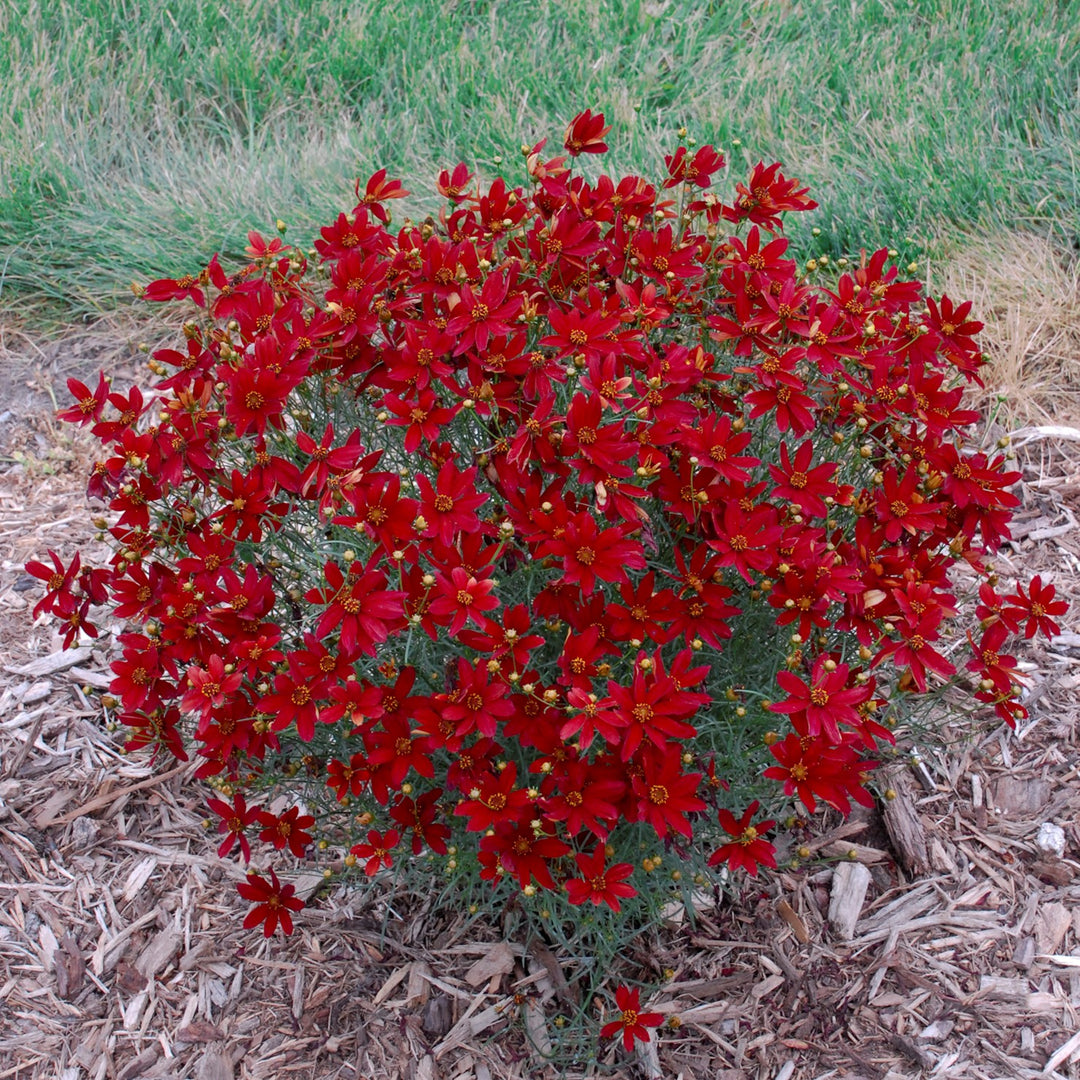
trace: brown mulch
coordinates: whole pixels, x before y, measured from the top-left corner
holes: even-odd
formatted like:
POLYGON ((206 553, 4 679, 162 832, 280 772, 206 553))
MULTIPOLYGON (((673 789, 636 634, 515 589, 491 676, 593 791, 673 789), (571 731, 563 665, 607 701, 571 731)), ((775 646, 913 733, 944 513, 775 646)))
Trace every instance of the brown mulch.
MULTIPOLYGON (((108 684, 109 642, 62 654, 50 628, 30 621, 39 591, 21 567, 53 547, 65 555, 92 542, 93 529, 82 506, 80 448, 61 458, 36 456, 29 451, 0 475, 0 1080, 179 1078, 532 1078, 558 1075, 541 1051, 559 1038, 555 1018, 572 1010, 572 979, 582 959, 504 931, 509 922, 472 920, 411 895, 361 899, 332 882, 301 918, 293 938, 268 942, 239 928, 245 906, 231 884, 242 875, 237 863, 218 859, 203 825, 203 791, 186 767, 150 766, 141 755, 125 756, 96 695, 108 684)), ((874 812, 824 822, 802 867, 748 886, 735 901, 703 896, 692 920, 682 911, 632 945, 624 973, 662 984, 647 1006, 670 1016, 653 1046, 631 1058, 605 1044, 598 1065, 569 1068, 566 1074, 709 1079, 1080 1077, 1080 614, 1080 440, 1034 428, 1019 439, 1024 501, 1013 542, 1002 554, 1002 575, 1041 572, 1075 605, 1062 640, 1025 650, 1031 716, 1015 734, 986 722, 907 739, 905 752, 886 766, 890 797, 874 812), (1064 856, 1039 846, 1044 822, 1064 829, 1064 856)), ((301 886, 323 885, 316 871, 301 886)))

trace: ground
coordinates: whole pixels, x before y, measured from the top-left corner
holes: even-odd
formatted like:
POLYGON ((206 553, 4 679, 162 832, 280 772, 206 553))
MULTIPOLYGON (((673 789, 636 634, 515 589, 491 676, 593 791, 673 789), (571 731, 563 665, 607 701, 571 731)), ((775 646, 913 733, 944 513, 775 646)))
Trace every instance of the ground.
MULTIPOLYGON (((48 347, 9 332, 0 369, 0 689, 0 1080, 179 1078, 527 1078, 559 1075, 542 1052, 557 1035, 555 1017, 574 1008, 575 959, 552 945, 504 933, 506 922, 469 920, 414 897, 391 895, 366 904, 335 888, 307 911, 295 936, 267 944, 239 927, 243 904, 233 892, 238 865, 217 858, 203 826, 202 791, 189 772, 122 755, 95 693, 108 684, 109 644, 62 654, 51 629, 31 619, 38 591, 24 561, 92 544, 93 529, 83 500, 87 448, 48 416, 68 377, 91 378, 102 364, 126 377, 140 369, 135 334, 112 325, 84 330, 48 347)), ((847 822, 827 819, 806 841, 812 853, 802 866, 750 885, 734 900, 708 895, 635 943, 626 971, 661 986, 647 1006, 670 1017, 649 1052, 629 1057, 608 1044, 601 1051, 598 1073, 631 1078, 992 1078, 1080 1076, 1080 726, 1080 624, 1074 607, 1065 636, 1050 647, 1025 650, 1031 718, 1014 734, 985 720, 908 742, 886 769, 891 799, 847 822), (1063 828, 1063 854, 1039 845, 1044 822, 1063 828)), ((1002 552, 1002 575, 1042 572, 1080 608, 1080 432, 1063 424, 1017 437, 1023 504, 1012 543, 1002 552)))

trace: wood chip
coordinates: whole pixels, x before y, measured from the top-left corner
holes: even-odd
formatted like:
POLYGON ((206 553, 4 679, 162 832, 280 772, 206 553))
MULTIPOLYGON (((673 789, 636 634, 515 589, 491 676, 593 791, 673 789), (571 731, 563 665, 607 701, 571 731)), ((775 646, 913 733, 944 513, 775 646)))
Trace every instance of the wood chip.
POLYGON ((888 774, 887 781, 897 797, 884 801, 883 818, 886 830, 905 870, 918 878, 924 875, 931 869, 925 828, 915 808, 914 787, 907 771, 895 769, 888 774))
POLYGON ((216 1048, 208 1048, 202 1057, 197 1075, 198 1080, 233 1080, 235 1074, 232 1060, 223 1050, 216 1048))
POLYGON ((214 1024, 204 1020, 197 1019, 177 1030, 176 1037, 179 1041, 190 1043, 206 1043, 224 1040, 225 1036, 221 1028, 214 1024))
POLYGON ((142 1075, 156 1063, 161 1054, 161 1047, 155 1043, 140 1053, 119 1072, 117 1080, 134 1080, 142 1075))
POLYGON ((870 872, 863 864, 852 862, 838 863, 834 870, 828 916, 829 922, 836 936, 846 942, 853 938, 855 926, 861 913, 867 890, 872 879, 870 872))
POLYGON ((1067 931, 1071 927, 1072 919, 1070 910, 1061 903, 1055 902, 1041 905, 1034 927, 1037 951, 1041 953, 1057 953, 1067 931))
POLYGON ((802 919, 786 900, 780 899, 776 905, 776 912, 788 926, 799 943, 806 944, 810 942, 810 933, 802 919))
POLYGON ((92 656, 93 651, 92 647, 77 647, 67 650, 62 650, 39 658, 21 667, 5 667, 5 670, 16 674, 34 677, 51 675, 82 664, 92 656))
POLYGON ((58 995, 62 998, 70 1001, 80 992, 85 979, 86 965, 77 941, 69 932, 61 937, 54 959, 54 964, 58 995))
MULTIPOLYGON (((507 942, 499 942, 484 956, 477 960, 465 974, 465 980, 470 986, 477 988, 486 983, 497 982, 504 976, 512 973, 515 962, 515 956, 507 942)), ((490 988, 493 992, 495 987, 490 988)))

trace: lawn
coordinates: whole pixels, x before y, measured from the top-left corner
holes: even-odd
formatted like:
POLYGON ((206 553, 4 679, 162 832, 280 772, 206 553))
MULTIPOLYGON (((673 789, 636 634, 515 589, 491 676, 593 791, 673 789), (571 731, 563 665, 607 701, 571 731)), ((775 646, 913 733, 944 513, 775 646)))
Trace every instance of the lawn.
POLYGON ((172 0, 10 0, 0 8, 0 309, 36 312, 41 326, 110 311, 130 300, 130 282, 197 268, 215 251, 239 251, 246 230, 284 218, 301 243, 350 200, 352 180, 385 165, 433 208, 433 173, 458 161, 520 181, 519 146, 548 134, 557 146, 566 120, 582 108, 600 109, 614 125, 608 168, 655 173, 680 128, 727 151, 735 178, 759 158, 776 159, 811 186, 821 208, 797 228, 821 230, 804 250, 839 255, 890 244, 905 260, 935 258, 959 235, 995 238, 1019 231, 1048 235, 1066 252, 1080 236, 1080 2, 1041 0, 835 3, 831 0, 730 3, 672 0, 666 2, 417 0, 404 4, 310 0, 172 0))

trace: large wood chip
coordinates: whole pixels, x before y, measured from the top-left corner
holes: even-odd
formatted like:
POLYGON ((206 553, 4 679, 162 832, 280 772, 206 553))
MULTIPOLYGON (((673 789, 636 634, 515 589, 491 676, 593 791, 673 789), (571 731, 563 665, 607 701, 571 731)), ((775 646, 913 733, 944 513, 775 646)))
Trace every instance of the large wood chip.
POLYGON ((216 1048, 208 1048, 200 1061, 198 1074, 198 1080, 233 1080, 235 1074, 232 1060, 223 1050, 216 1048))
POLYGON ((552 950, 546 944, 536 939, 530 946, 530 954, 542 964, 550 979, 557 998, 568 1006, 576 1006, 580 1001, 577 989, 569 983, 557 958, 552 950))
POLYGON ((118 1080, 133 1080, 142 1075, 156 1063, 162 1051, 160 1046, 156 1042, 134 1058, 118 1075, 118 1080))
POLYGON ((181 945, 181 936, 175 929, 167 928, 155 935, 142 951, 135 963, 135 967, 149 979, 157 975, 175 956, 181 945))
POLYGON ((905 870, 915 876, 921 876, 929 872, 930 864, 925 827, 915 808, 914 787, 907 773, 899 770, 894 770, 887 776, 891 791, 895 792, 895 797, 886 801, 883 813, 883 818, 887 832, 905 870))
POLYGON ((497 980, 513 971, 515 960, 514 954, 507 942, 499 942, 491 948, 489 952, 474 963, 465 975, 465 981, 471 986, 476 988, 493 980, 497 980))
POLYGON ((1022 818, 1033 818, 1039 816, 1050 796, 1050 782, 1037 777, 1005 775, 999 778, 994 786, 993 803, 996 808, 1011 816, 1022 818))
POLYGON ((74 667, 83 663, 91 657, 93 650, 89 647, 77 647, 72 649, 60 651, 37 659, 24 666, 18 667, 5 666, 5 670, 16 674, 34 677, 50 675, 74 667))
POLYGON ((176 1034, 177 1040, 187 1043, 205 1043, 223 1041, 225 1036, 221 1028, 214 1024, 200 1019, 196 1019, 187 1025, 179 1029, 176 1034))
POLYGON ((834 869, 828 918, 834 932, 841 940, 850 941, 854 935, 854 929, 861 913, 867 890, 872 879, 870 872, 867 867, 859 863, 839 863, 834 869))
POLYGON ((804 921, 786 900, 780 899, 776 905, 776 912, 788 926, 799 943, 806 944, 810 942, 810 933, 804 921))
POLYGON ((59 947, 54 955, 54 963, 58 995, 65 1000, 71 1000, 80 992, 85 979, 86 965, 77 941, 71 934, 64 934, 60 940, 59 947))
POLYGON ((1038 953, 1056 953, 1073 921, 1070 910, 1062 904, 1054 902, 1041 905, 1036 920, 1034 929, 1038 953))

